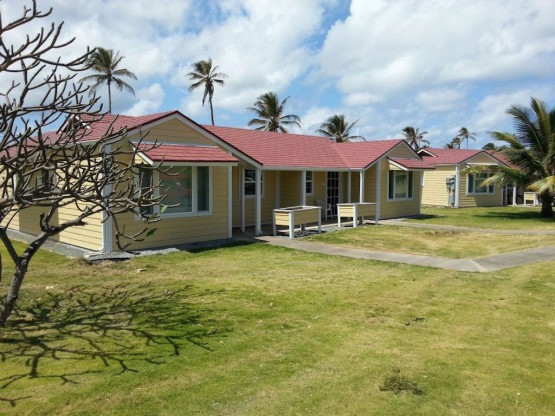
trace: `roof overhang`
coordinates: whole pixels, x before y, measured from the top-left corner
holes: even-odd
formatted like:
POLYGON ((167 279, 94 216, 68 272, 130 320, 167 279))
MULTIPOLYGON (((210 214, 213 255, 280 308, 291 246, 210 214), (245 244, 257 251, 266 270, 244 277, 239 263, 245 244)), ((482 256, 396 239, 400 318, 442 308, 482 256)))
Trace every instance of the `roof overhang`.
POLYGON ((388 157, 388 161, 390 165, 397 169, 405 171, 419 171, 434 170, 435 168, 424 162, 420 160, 416 159, 405 159, 405 160, 398 158, 393 159, 388 157))
POLYGON ((136 151, 135 162, 141 163, 145 163, 152 166, 160 164, 164 165, 181 166, 235 166, 239 163, 237 159, 216 146, 195 145, 176 143, 170 143, 134 142, 130 142, 136 151))

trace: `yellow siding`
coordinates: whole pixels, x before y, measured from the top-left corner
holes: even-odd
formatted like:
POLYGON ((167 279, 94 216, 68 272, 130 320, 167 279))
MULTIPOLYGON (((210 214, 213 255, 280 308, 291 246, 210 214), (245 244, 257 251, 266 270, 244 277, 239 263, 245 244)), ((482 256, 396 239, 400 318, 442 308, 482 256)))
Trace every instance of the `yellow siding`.
POLYGON ((281 207, 285 207, 296 206, 301 204, 301 171, 282 171, 280 183, 281 183, 281 194, 280 203, 281 207))
MULTIPOLYGON (((228 167, 212 167, 212 215, 206 215, 177 218, 166 218, 148 226, 150 229, 155 228, 156 232, 141 242, 133 242, 129 248, 136 249, 158 247, 195 242, 223 239, 228 238, 228 188, 227 183, 228 167)), ((142 222, 136 220, 133 213, 128 213, 117 216, 120 227, 125 226, 126 233, 130 234, 141 231, 146 225, 142 222)), ((114 237, 114 251, 117 247, 114 237)))
MULTIPOLYGON (((52 237, 51 240, 73 245, 96 251, 102 249, 102 233, 101 214, 97 213, 85 219, 86 225, 71 227, 52 237)), ((40 213, 47 211, 45 208, 32 207, 21 211, 19 215, 20 219, 19 230, 25 233, 37 235, 41 232, 39 222, 40 213)), ((75 205, 59 208, 52 219, 51 223, 55 225, 59 225, 67 221, 71 221, 78 216, 80 212, 75 205)))
MULTIPOLYGON (((312 195, 306 194, 306 205, 314 206, 318 206, 318 201, 325 203, 326 199, 326 181, 327 179, 326 172, 320 171, 313 171, 313 191, 312 195)), ((298 192, 300 193, 300 187, 298 192)), ((299 196, 299 202, 300 200, 300 195, 299 196)))
MULTIPOLYGON (((406 200, 394 200, 388 201, 388 177, 389 168, 388 164, 382 158, 380 183, 381 191, 380 218, 385 219, 409 216, 420 214, 420 206, 419 202, 420 194, 420 176, 421 172, 414 172, 413 177, 413 195, 412 199, 406 200)), ((392 155, 390 156, 400 157, 396 155, 392 155)), ((407 149, 400 148, 406 151, 407 149)), ((401 153, 400 151, 395 153, 401 153)))
POLYGON ((425 171, 424 173, 424 185, 422 189, 422 204, 438 206, 448 206, 448 194, 446 186, 446 179, 456 174, 455 166, 438 166, 435 170, 425 171))
MULTIPOLYGON (((216 143, 191 128, 179 120, 174 119, 155 126, 142 132, 144 134, 148 133, 144 140, 149 141, 157 140, 161 142, 168 142, 185 143, 209 145, 214 145, 216 143)), ((139 138, 139 133, 129 136, 130 140, 139 138)))
POLYGON ((500 206, 502 205, 502 186, 498 185, 499 184, 494 185, 494 194, 476 195, 471 195, 467 194, 467 184, 468 176, 464 174, 461 174, 460 183, 461 181, 460 196, 459 207, 477 207, 500 206))
POLYGON ((465 161, 465 163, 475 163, 494 164, 498 164, 493 158, 486 154, 482 153, 479 154, 465 161))

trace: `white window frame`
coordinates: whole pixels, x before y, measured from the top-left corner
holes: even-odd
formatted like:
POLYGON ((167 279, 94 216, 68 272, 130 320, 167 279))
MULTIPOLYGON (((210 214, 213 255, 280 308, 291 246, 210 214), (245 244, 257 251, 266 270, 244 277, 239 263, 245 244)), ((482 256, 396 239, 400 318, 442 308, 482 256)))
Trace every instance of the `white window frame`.
MULTIPOLYGON (((254 199, 256 196, 256 169, 246 169, 244 170, 243 181, 243 194, 244 192, 245 199, 254 199), (246 189, 246 185, 247 183, 252 184, 250 183, 254 184, 255 191, 254 194, 247 194, 246 189), (254 177, 253 179, 247 178, 247 172, 249 171, 254 172, 254 177)), ((265 189, 264 184, 264 171, 261 171, 261 198, 264 198, 265 189)))
MULTIPOLYGON (((212 166, 202 165, 177 165, 170 168, 177 169, 189 167, 192 169, 191 175, 192 187, 192 208, 191 212, 161 213, 161 206, 159 205, 154 206, 152 215, 157 215, 162 219, 184 218, 191 217, 209 216, 213 214, 213 171, 212 166), (197 171, 198 167, 207 167, 209 178, 208 182, 209 192, 209 209, 206 211, 198 211, 198 180, 197 171)), ((157 187, 154 192, 154 197, 160 197, 160 176, 158 170, 152 170, 152 176, 153 186, 156 185, 157 187)), ((139 179, 139 175, 135 175, 135 180, 136 186, 140 187, 139 179)), ((135 213, 135 219, 139 220, 140 216, 135 213)), ((160 204, 164 206, 164 201, 160 204)))
POLYGON ((306 171, 305 174, 305 185, 304 183, 305 189, 305 195, 309 196, 313 196, 314 194, 314 171, 306 171), (310 192, 307 191, 307 185, 309 185, 310 183, 310 192), (309 173, 310 175, 310 180, 309 177, 309 173))
POLYGON ((394 170, 389 170, 387 176, 387 198, 388 202, 407 201, 413 200, 414 196, 414 171, 394 170), (396 198, 395 195, 396 194, 395 189, 395 176, 398 174, 403 174, 407 175, 407 197, 401 198, 396 198), (394 179, 392 184, 390 178, 390 173, 393 172, 394 179), (390 186, 393 186, 393 194, 392 192, 393 197, 390 197, 390 186), (412 189, 410 186, 411 184, 410 175, 412 175, 412 189))
POLYGON ((496 192, 494 183, 485 187, 487 191, 483 192, 476 192, 476 189, 481 187, 477 185, 489 177, 493 176, 493 172, 482 172, 474 175, 472 174, 467 174, 467 178, 466 195, 492 195, 496 192), (471 182, 470 180, 472 177, 473 191, 469 193, 469 187, 471 182), (486 175, 485 178, 478 179, 478 175, 486 175))

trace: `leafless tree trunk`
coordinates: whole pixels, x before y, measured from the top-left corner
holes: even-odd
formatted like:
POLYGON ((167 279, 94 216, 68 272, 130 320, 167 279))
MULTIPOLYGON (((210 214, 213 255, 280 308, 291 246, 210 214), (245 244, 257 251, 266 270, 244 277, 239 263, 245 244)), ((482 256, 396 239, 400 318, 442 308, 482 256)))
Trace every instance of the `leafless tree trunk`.
MULTIPOLYGON (((124 230, 119 230, 115 221, 117 237, 135 240, 144 238, 148 223, 159 220, 139 208, 152 206, 161 202, 161 197, 155 197, 153 187, 142 188, 136 179, 140 171, 135 163, 136 148, 127 146, 125 129, 116 129, 113 124, 103 123, 103 114, 95 96, 88 97, 88 87, 75 82, 75 77, 86 69, 86 62, 90 52, 69 60, 53 57, 54 53, 70 44, 73 40, 62 43, 59 39, 63 24, 52 24, 34 34, 24 33, 28 23, 47 18, 52 11, 40 12, 34 0, 29 6, 24 6, 21 18, 5 23, 0 14, 0 75, 11 80, 0 87, 0 166, 0 238, 14 264, 11 281, 0 305, 0 326, 4 326, 14 308, 32 258, 47 239, 71 227, 85 226, 90 216, 103 212, 107 217, 130 211, 136 212, 145 223, 144 230, 133 235, 126 235, 124 230), (17 253, 7 231, 14 216, 31 208, 38 208, 42 213, 35 218, 41 231, 21 254, 17 253), (78 215, 64 221, 54 220, 56 211, 67 206, 77 207, 78 215), (4 42, 9 32, 18 33, 22 43, 9 45, 4 42), (91 126, 102 124, 104 133, 99 137, 89 138, 91 126), (49 131, 63 122, 56 131, 49 131)), ((0 256, 0 284, 5 261, 0 256)), ((158 146, 155 144, 141 146, 142 150, 158 146)))

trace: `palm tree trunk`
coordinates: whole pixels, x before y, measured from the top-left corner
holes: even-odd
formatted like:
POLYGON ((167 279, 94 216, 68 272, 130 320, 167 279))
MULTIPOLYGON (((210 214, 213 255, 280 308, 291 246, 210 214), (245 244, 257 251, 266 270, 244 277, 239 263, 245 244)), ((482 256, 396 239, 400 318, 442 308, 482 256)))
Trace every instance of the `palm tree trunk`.
POLYGON ((544 218, 552 218, 553 216, 553 209, 552 205, 554 197, 547 193, 545 194, 540 195, 540 200, 542 204, 541 213, 541 217, 544 218))
POLYGON ((212 98, 210 97, 209 96, 209 101, 211 117, 211 122, 213 126, 215 125, 214 120, 214 115, 212 102, 212 98))
POLYGON ((113 113, 112 112, 111 103, 111 83, 109 79, 107 85, 108 86, 108 90, 109 108, 109 114, 113 113))

